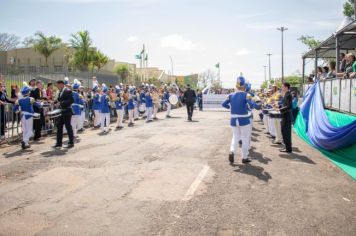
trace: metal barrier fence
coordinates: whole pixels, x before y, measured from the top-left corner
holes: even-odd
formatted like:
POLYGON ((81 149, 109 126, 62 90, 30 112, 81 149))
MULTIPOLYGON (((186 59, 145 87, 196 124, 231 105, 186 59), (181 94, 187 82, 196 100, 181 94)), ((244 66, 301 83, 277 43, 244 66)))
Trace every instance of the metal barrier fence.
MULTIPOLYGON (((21 139, 22 135, 21 118, 19 114, 13 112, 13 107, 14 105, 10 103, 5 104, 0 106, 0 129, 1 133, 0 138, 0 144, 5 142, 10 143, 21 139)), ((56 124, 58 117, 52 117, 48 116, 48 112, 52 111, 56 108, 53 103, 43 103, 43 109, 45 118, 45 122, 42 126, 42 135, 50 135, 56 133, 56 124)), ((84 109, 85 115, 85 121, 84 126, 89 127, 93 126, 94 114, 90 106, 90 102, 86 104, 84 109)), ((117 117, 116 109, 111 108, 110 117, 112 122, 115 122, 117 117)), ((165 107, 161 106, 159 112, 163 111, 165 107)), ((128 115, 125 111, 125 118, 127 119, 128 115)), ((173 105, 171 109, 175 108, 173 105)))
MULTIPOLYGON (((351 79, 329 79, 320 81, 320 86, 323 98, 325 108, 328 108, 340 111, 349 113, 356 114, 356 77, 351 79)), ((312 84, 304 84, 303 89, 304 93, 312 84)))

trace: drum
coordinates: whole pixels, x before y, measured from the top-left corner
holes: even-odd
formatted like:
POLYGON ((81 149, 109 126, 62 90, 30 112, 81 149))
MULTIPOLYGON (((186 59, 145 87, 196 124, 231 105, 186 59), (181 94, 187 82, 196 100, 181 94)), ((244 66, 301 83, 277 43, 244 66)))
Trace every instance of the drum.
POLYGON ((262 111, 264 115, 268 115, 268 114, 271 109, 262 109, 262 111))
POLYGON ((139 113, 141 113, 142 114, 146 112, 146 108, 145 104, 140 104, 138 108, 139 113))
POLYGON ((282 117, 280 112, 276 111, 269 111, 269 116, 272 118, 281 119, 282 117))
POLYGON ((52 119, 57 117, 61 116, 62 109, 55 109, 55 110, 48 112, 47 113, 48 117, 52 119))
POLYGON ((170 94, 169 101, 171 105, 176 105, 178 102, 178 96, 176 94, 172 94, 171 96, 170 94))

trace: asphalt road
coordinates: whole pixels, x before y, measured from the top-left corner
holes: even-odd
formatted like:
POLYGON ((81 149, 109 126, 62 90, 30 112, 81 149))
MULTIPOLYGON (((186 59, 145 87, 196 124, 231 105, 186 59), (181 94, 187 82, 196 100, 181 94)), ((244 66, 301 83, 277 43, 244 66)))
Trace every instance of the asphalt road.
POLYGON ((228 112, 195 112, 195 122, 187 122, 184 108, 172 111, 174 118, 166 120, 159 113, 160 120, 149 124, 139 121, 135 127, 116 131, 113 127, 108 135, 100 135, 98 130, 86 130, 73 150, 53 150, 54 139, 49 137, 34 145, 30 151, 21 151, 18 145, 0 148, 0 235, 356 235, 356 183, 319 153, 294 136, 294 154, 289 155, 281 154, 265 135, 261 124, 255 120, 251 155, 253 162, 249 165, 242 165, 239 158, 233 167, 227 162, 228 148, 231 138, 228 112))

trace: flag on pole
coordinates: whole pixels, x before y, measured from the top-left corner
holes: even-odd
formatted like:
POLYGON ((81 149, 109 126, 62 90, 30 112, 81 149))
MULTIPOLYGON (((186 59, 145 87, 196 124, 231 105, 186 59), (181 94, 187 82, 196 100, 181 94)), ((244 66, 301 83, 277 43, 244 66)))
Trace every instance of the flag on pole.
POLYGON ((219 62, 214 66, 219 69, 220 67, 220 62, 219 62))
POLYGON ((135 55, 135 59, 139 60, 142 59, 140 54, 136 54, 138 55, 135 55))
POLYGON ((148 59, 148 54, 146 52, 145 59, 143 60, 147 61, 148 59))

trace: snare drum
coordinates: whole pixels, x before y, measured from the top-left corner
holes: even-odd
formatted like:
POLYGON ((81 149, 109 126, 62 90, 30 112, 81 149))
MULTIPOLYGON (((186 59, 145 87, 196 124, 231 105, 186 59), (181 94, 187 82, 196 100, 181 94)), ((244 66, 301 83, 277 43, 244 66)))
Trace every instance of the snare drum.
POLYGON ((146 108, 145 104, 140 104, 138 108, 139 113, 141 113, 142 114, 146 112, 146 108))
POLYGON ((178 102, 178 96, 176 94, 172 94, 171 96, 170 94, 169 101, 171 105, 176 105, 178 102))
POLYGON ((55 110, 48 112, 47 111, 47 116, 51 119, 56 118, 60 116, 61 116, 62 109, 55 109, 55 110))
POLYGON ((269 115, 271 118, 280 119, 282 118, 281 113, 277 111, 269 111, 269 115))
POLYGON ((33 119, 39 120, 40 118, 40 113, 33 113, 33 119))

